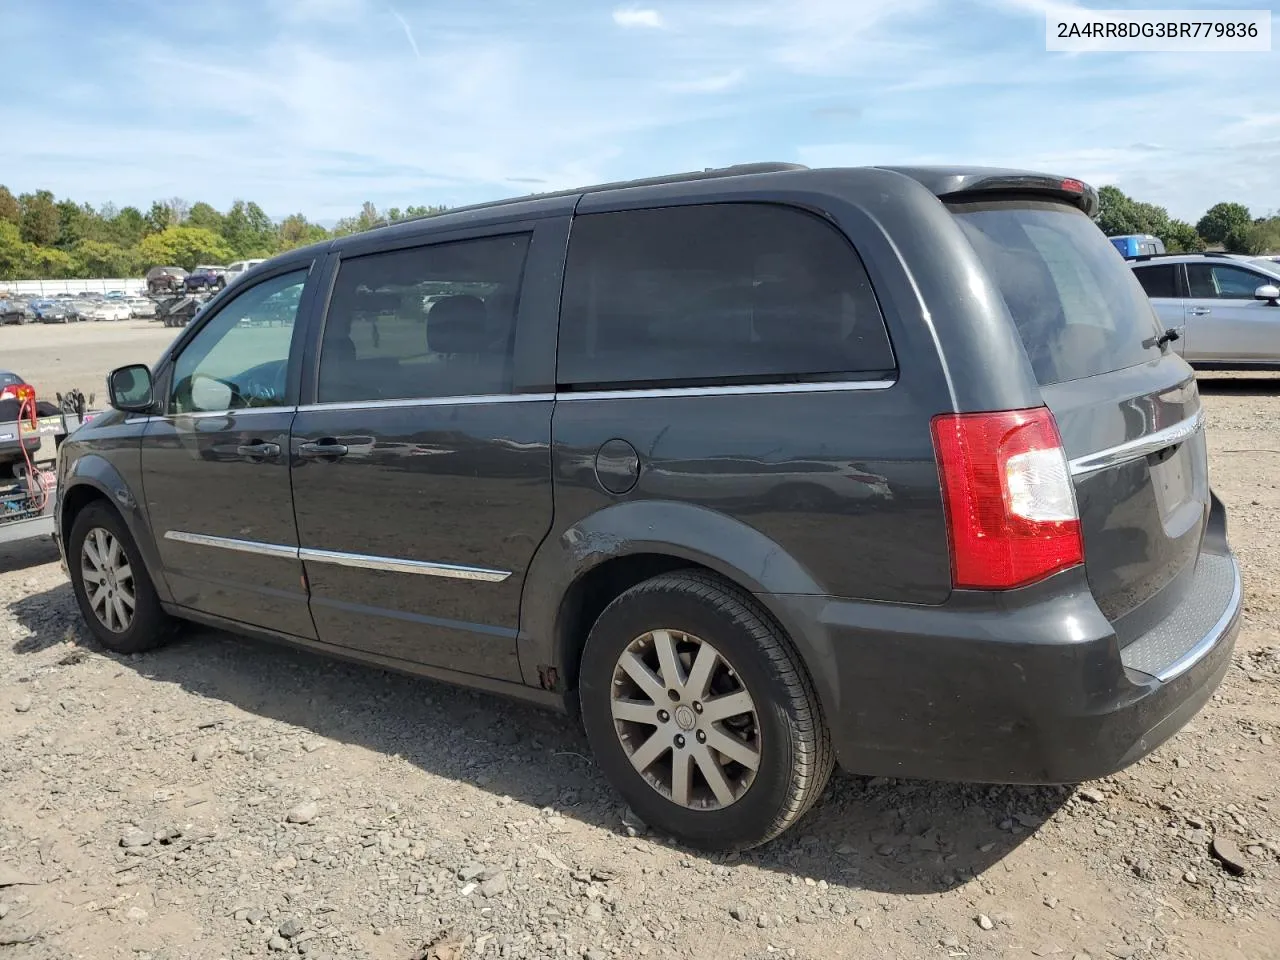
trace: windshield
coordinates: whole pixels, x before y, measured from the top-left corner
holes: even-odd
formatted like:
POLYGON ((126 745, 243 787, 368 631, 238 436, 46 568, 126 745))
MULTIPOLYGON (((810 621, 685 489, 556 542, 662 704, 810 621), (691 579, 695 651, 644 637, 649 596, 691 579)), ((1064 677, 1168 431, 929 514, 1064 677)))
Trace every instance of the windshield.
POLYGON ((1039 383, 1046 385, 1098 375, 1160 357, 1160 349, 1154 341, 1160 331, 1152 306, 1138 281, 1096 225, 1081 210, 1063 203, 1035 201, 1005 201, 949 205, 991 279, 995 282, 1016 325, 1039 383))

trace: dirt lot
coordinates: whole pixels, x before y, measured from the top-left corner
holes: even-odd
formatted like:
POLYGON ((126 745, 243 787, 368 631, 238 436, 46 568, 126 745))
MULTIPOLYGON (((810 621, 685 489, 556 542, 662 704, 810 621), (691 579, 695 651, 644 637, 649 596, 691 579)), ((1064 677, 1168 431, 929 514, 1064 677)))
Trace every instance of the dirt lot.
POLYGON ((114 367, 133 362, 153 363, 179 331, 156 321, 136 319, 128 321, 14 326, 0 327, 0 367, 18 373, 35 386, 39 397, 54 402, 56 392, 80 389, 87 395, 96 393, 99 404, 105 402, 105 375, 114 367))
MULTIPOLYGON (((626 814, 587 758, 584 738, 568 721, 479 695, 195 629, 163 651, 129 659, 107 654, 88 641, 54 552, 44 544, 0 559, 0 958, 131 958, 212 960, 250 956, 459 960, 463 957, 584 958, 979 958, 1280 958, 1280 566, 1275 532, 1280 510, 1280 379, 1217 378, 1205 383, 1214 486, 1230 508, 1232 539, 1243 564, 1248 607, 1233 669, 1213 702, 1174 740, 1129 772, 1073 790, 988 787, 838 777, 824 802, 793 832, 764 850, 729 859, 696 855, 648 834, 626 814)), ((108 329, 53 330, 58 349, 36 346, 45 330, 1 331, 7 365, 12 341, 30 336, 12 364, 40 385, 78 386, 116 363, 158 355, 168 331, 149 329, 136 341, 112 340, 108 329), (82 358, 66 346, 91 342, 98 352, 82 358)))

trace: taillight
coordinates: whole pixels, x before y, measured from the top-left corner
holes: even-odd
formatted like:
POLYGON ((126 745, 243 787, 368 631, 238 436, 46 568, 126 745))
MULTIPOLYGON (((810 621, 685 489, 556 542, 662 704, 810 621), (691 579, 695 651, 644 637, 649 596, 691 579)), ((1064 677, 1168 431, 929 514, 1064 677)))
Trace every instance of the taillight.
POLYGON ((1084 561, 1079 519, 1067 461, 1051 411, 1044 408, 969 414, 943 414, 932 419, 932 430, 942 485, 951 552, 953 584, 956 588, 999 590, 1023 586, 1084 561))
POLYGON ((1075 179, 1065 179, 1061 181, 1061 190, 1065 192, 1076 194, 1083 194, 1085 187, 1084 183, 1075 179))

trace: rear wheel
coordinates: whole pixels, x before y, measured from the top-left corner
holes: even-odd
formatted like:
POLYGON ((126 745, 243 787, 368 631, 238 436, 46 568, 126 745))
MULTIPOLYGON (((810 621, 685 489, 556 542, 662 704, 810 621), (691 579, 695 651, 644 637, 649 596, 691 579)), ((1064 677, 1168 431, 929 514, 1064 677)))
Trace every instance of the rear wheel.
POLYGON ((74 592, 86 623, 100 643, 109 650, 125 654, 141 652, 158 646, 172 634, 175 622, 162 610, 152 582, 142 561, 137 546, 120 516, 106 502, 96 502, 87 506, 74 520, 67 546, 67 559, 74 592))
POLYGON ((697 848, 724 850, 748 848, 771 840, 804 815, 824 789, 833 765, 831 745, 812 686, 787 639, 752 597, 716 577, 699 573, 675 573, 655 578, 626 591, 609 605, 591 630, 581 665, 580 694, 584 725, 595 756, 609 780, 645 822, 697 848))

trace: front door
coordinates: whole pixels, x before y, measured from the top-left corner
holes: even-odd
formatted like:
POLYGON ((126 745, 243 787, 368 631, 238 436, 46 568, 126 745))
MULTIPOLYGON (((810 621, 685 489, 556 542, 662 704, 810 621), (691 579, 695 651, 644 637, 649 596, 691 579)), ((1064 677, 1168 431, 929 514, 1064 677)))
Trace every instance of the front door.
POLYGON ((1207 263, 1187 263, 1188 280, 1191 294, 1187 304, 1187 320, 1194 359, 1209 361, 1274 362, 1280 355, 1280 309, 1254 296, 1258 287, 1273 283, 1273 279, 1239 265, 1207 263))
POLYGON ((314 638, 300 562, 289 475, 289 434, 297 399, 290 396, 288 374, 299 306, 308 277, 306 268, 271 276, 245 289, 217 309, 181 348, 160 380, 167 394, 165 412, 148 423, 142 442, 142 473, 147 510, 175 602, 190 609, 297 636, 314 638))
MULTIPOLYGON (((516 328, 532 307, 520 288, 535 229, 345 256, 337 270, 310 389, 316 402, 301 407, 293 426, 293 489, 301 552, 311 590, 311 608, 320 641, 404 661, 507 680, 521 680, 516 651, 520 598, 525 572, 551 521, 550 426, 553 401, 549 392, 532 393, 516 374, 516 328)), ((563 251, 563 233, 547 250, 563 251)))

